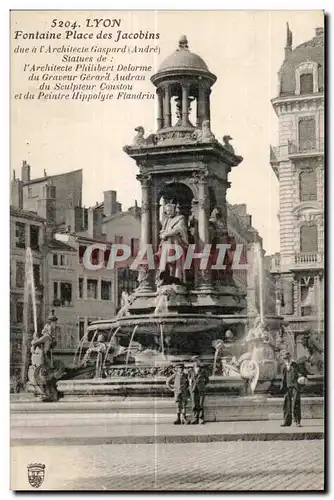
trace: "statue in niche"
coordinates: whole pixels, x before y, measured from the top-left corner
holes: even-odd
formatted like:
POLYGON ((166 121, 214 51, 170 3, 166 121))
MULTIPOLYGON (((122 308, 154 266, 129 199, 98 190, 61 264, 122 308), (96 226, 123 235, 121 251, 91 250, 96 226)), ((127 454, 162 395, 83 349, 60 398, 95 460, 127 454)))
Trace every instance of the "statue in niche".
POLYGON ((157 256, 159 259, 159 279, 162 275, 166 281, 167 274, 172 277, 178 282, 185 282, 185 274, 184 265, 185 255, 189 244, 188 239, 188 229, 184 215, 177 213, 176 204, 169 203, 164 206, 164 214, 165 216, 162 228, 160 232, 160 244, 157 256), (167 256, 175 254, 170 245, 179 245, 183 250, 183 255, 174 262, 167 262, 167 256))
POLYGON ((235 249, 235 239, 229 235, 227 228, 222 216, 219 208, 215 207, 212 212, 209 221, 209 225, 211 236, 211 242, 213 249, 213 263, 216 263, 218 256, 218 252, 217 245, 221 245, 223 244, 230 245, 230 248, 226 250, 225 257, 223 263, 227 268, 219 270, 212 269, 212 275, 213 279, 217 284, 230 286, 234 286, 232 267, 235 249))

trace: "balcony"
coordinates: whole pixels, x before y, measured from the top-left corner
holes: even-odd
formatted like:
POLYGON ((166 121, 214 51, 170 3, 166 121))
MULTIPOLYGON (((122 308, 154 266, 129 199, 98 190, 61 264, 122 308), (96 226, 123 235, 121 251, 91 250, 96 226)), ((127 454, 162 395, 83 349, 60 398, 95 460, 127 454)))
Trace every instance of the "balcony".
POLYGON ((318 139, 320 140, 300 141, 289 141, 288 146, 288 151, 289 157, 301 156, 305 157, 306 156, 316 156, 324 153, 324 139, 318 139))
POLYGON ((279 273, 280 271, 280 254, 278 253, 271 256, 270 257, 270 264, 269 269, 271 273, 279 273))
POLYGON ((278 146, 270 146, 270 162, 275 172, 275 165, 282 161, 286 161, 290 158, 305 157, 319 156, 324 154, 324 139, 318 139, 320 140, 300 141, 288 141, 288 143, 284 145, 278 146))
POLYGON ((324 266, 324 255, 321 251, 316 253, 295 253, 294 266, 294 268, 299 268, 303 269, 312 268, 323 268, 324 266))

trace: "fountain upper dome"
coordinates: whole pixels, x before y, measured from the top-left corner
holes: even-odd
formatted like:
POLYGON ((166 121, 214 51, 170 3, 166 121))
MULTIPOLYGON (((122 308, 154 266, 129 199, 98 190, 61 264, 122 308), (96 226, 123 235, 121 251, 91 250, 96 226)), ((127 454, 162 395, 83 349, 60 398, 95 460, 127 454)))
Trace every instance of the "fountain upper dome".
POLYGON ((189 50, 187 37, 184 34, 179 41, 178 49, 166 58, 161 64, 158 70, 158 73, 171 70, 180 69, 187 70, 189 69, 193 70, 197 70, 209 72, 209 70, 206 64, 202 58, 189 50))

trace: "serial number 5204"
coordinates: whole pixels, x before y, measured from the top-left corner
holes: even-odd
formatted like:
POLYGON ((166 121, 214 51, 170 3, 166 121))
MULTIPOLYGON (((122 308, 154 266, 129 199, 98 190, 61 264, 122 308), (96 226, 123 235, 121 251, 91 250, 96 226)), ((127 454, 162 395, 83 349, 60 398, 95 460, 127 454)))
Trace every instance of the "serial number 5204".
POLYGON ((51 24, 51 28, 59 27, 60 28, 70 28, 75 29, 78 27, 80 27, 76 21, 74 22, 68 20, 66 21, 59 20, 57 19, 53 19, 51 24))

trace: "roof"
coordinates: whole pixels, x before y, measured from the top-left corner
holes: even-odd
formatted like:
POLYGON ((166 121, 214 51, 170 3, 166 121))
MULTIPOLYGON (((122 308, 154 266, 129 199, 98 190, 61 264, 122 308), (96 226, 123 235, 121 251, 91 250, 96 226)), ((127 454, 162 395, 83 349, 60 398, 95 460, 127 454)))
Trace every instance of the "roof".
POLYGON ((53 179, 59 177, 76 173, 82 171, 82 169, 79 169, 75 170, 59 174, 51 175, 49 175, 33 179, 24 183, 24 186, 30 185, 36 183, 44 182, 48 180, 49 179, 53 179))
POLYGON ((168 70, 179 69, 186 69, 199 70, 209 72, 209 70, 206 64, 203 59, 196 54, 192 52, 188 49, 188 42, 186 36, 181 36, 178 49, 166 58, 161 64, 158 70, 158 73, 168 70))
POLYGON ((55 250, 65 251, 69 251, 76 252, 77 250, 69 245, 68 245, 65 243, 55 239, 52 239, 47 242, 49 248, 55 250))
POLYGON ((319 91, 323 91, 324 83, 324 34, 323 30, 316 29, 316 36, 309 40, 297 46, 294 50, 286 53, 286 57, 279 71, 281 82, 281 95, 285 95, 294 94, 296 85, 295 78, 295 70, 297 66, 304 62, 309 62, 309 61, 318 63, 319 91))
POLYGON ((37 222, 42 222, 42 223, 46 222, 46 219, 40 216, 36 213, 34 212, 21 209, 14 206, 10 206, 10 215, 12 216, 19 217, 27 219, 36 221, 37 222))

